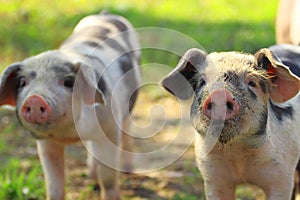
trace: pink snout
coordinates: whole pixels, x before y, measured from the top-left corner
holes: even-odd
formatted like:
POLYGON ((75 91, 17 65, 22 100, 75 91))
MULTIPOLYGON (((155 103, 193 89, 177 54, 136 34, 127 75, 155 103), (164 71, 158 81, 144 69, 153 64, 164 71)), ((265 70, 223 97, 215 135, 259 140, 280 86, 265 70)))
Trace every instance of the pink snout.
POLYGON ((21 107, 21 113, 25 120, 30 123, 34 123, 41 124, 46 123, 49 119, 51 115, 51 108, 44 98, 41 96, 35 94, 33 95, 28 97, 21 107))
POLYGON ((234 118, 237 114, 239 110, 239 106, 237 102, 235 100, 230 92, 226 90, 223 90, 219 89, 221 90, 216 90, 211 93, 204 102, 202 109, 203 114, 209 118, 209 119, 222 120, 228 120, 234 118))

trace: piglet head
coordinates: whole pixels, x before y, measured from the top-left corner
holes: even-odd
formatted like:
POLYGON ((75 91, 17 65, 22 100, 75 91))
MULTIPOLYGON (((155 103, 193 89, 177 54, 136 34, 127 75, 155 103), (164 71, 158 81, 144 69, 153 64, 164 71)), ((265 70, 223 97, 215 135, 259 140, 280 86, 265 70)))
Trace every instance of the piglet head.
POLYGON ((219 142, 224 144, 230 141, 236 136, 245 137, 252 135, 262 135, 265 133, 268 113, 268 103, 270 99, 278 102, 282 102, 291 98, 297 94, 299 90, 299 79, 292 74, 287 67, 281 63, 266 49, 259 51, 256 56, 234 52, 226 52, 206 54, 202 51, 198 49, 190 49, 184 55, 174 70, 166 77, 162 80, 162 85, 174 95, 181 99, 187 99, 194 96, 194 100, 191 109, 191 121, 196 130, 203 136, 209 134, 218 137, 219 142))
MULTIPOLYGON (((19 63, 12 64, 5 69, 1 77, 0 90, 0 105, 8 105, 15 106, 19 121, 26 129, 33 133, 36 138, 55 138, 59 139, 70 138, 72 139, 78 137, 75 130, 73 114, 73 98, 74 90, 79 91, 82 104, 89 105, 96 103, 101 104, 105 104, 104 96, 97 86, 96 72, 91 67, 78 62, 74 62, 61 52, 57 51, 49 51, 29 58, 19 63), (75 90, 74 86, 77 79, 79 83, 75 90)), ((80 105, 78 105, 79 109, 77 115, 80 115, 80 105)))

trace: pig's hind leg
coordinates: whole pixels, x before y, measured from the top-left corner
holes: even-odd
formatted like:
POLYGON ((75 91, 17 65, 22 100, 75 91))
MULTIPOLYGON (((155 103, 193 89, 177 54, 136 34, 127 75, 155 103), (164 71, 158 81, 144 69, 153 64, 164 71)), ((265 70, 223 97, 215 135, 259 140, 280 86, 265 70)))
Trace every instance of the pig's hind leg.
POLYGON ((96 178, 100 186, 101 192, 101 199, 106 200, 116 200, 120 199, 120 192, 118 179, 120 174, 118 173, 120 162, 119 164, 120 158, 120 147, 119 149, 121 131, 111 125, 110 130, 106 130, 105 133, 110 133, 105 135, 105 137, 100 138, 96 140, 90 141, 88 149, 90 154, 92 154, 89 158, 90 162, 91 161, 89 166, 91 171, 91 175, 96 178))
POLYGON ((130 134, 131 120, 131 115, 127 116, 123 122, 122 133, 122 152, 121 157, 122 171, 129 173, 133 171, 133 157, 132 152, 133 138, 130 134))

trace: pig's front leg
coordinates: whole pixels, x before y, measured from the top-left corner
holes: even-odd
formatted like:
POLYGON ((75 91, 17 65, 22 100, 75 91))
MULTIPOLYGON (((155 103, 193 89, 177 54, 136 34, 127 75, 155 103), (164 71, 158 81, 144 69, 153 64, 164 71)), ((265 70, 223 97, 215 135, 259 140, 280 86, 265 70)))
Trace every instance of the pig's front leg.
MULTIPOLYGON (((293 177, 289 177, 288 172, 286 177, 281 177, 282 181, 280 181, 274 180, 274 178, 270 176, 269 179, 273 180, 275 182, 272 184, 267 185, 263 187, 262 187, 265 192, 267 198, 265 199, 270 200, 274 200, 272 199, 280 200, 291 199, 292 195, 293 183, 294 185, 293 177), (287 178, 288 177, 290 178, 287 178)), ((274 176, 276 176, 275 173, 274 176)))
POLYGON ((63 200, 64 198, 64 145, 55 142, 51 140, 37 140, 37 146, 39 158, 41 162, 43 169, 45 177, 46 183, 47 196, 47 200, 63 200))
MULTIPOLYGON (((96 158, 91 154, 95 154, 93 153, 88 153, 88 158, 87 163, 89 168, 90 176, 93 180, 95 180, 100 187, 101 189, 101 199, 106 200, 114 199, 112 200, 119 199, 119 197, 118 178, 118 174, 115 170, 110 168, 103 164, 96 158)), ((89 143, 88 143, 90 147, 94 145, 96 145, 89 141, 89 143)))
POLYGON ((287 184, 287 186, 279 187, 281 186, 277 185, 273 184, 275 185, 269 190, 265 192, 266 194, 267 200, 272 200, 274 199, 278 200, 282 200, 291 199, 292 195, 292 190, 289 188, 293 188, 293 184, 287 184))
POLYGON ((236 186, 235 182, 231 180, 232 176, 232 175, 227 167, 223 163, 218 161, 218 158, 212 158, 212 160, 210 161, 202 162, 200 163, 200 167, 202 167, 201 173, 204 180, 205 193, 206 197, 207 200, 234 200, 235 198, 235 192, 236 186))
POLYGON ((120 200, 120 192, 118 180, 118 173, 116 170, 109 167, 104 164, 100 163, 97 166, 97 173, 98 181, 100 185, 101 191, 101 199, 104 200, 120 200))

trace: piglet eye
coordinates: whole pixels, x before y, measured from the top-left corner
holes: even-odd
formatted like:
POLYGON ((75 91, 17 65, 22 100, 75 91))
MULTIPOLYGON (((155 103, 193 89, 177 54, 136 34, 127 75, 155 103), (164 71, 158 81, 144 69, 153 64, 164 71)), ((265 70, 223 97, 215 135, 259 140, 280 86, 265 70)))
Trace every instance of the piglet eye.
POLYGON ((72 76, 68 76, 64 78, 64 82, 63 83, 65 87, 69 88, 73 88, 75 80, 76 79, 72 76))
POLYGON ((257 86, 255 82, 254 81, 250 81, 249 80, 248 85, 252 87, 256 87, 257 86))
POLYGON ((26 82, 26 78, 24 77, 19 77, 18 80, 17 87, 18 89, 21 88, 25 87, 27 83, 26 82))

